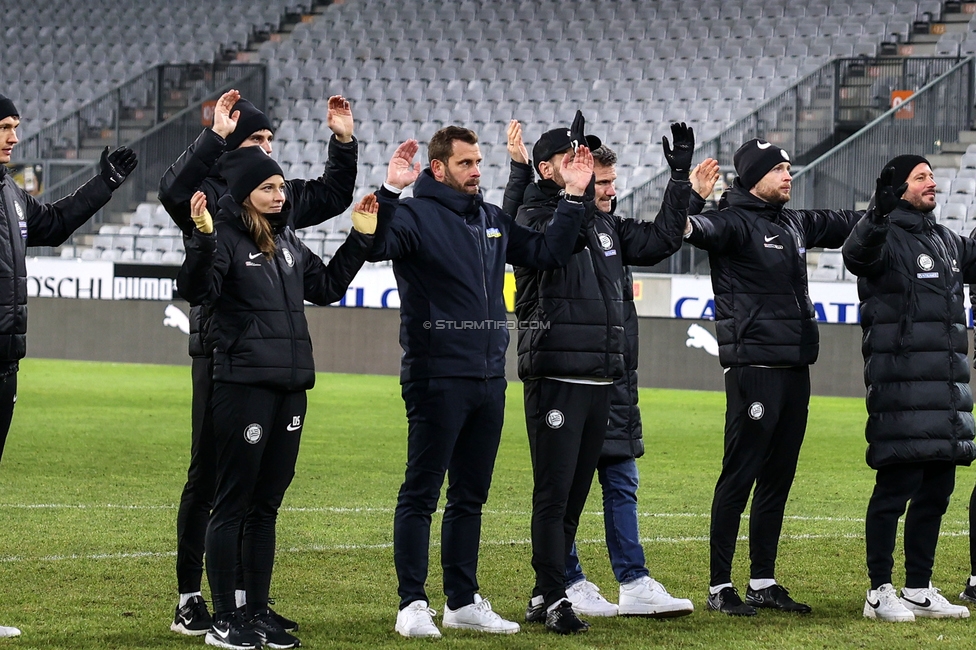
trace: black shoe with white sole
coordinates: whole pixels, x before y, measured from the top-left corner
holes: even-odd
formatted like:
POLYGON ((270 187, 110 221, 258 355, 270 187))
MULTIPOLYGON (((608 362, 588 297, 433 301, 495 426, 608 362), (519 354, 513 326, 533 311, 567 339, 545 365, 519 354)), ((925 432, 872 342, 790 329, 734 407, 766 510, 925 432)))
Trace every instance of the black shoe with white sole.
POLYGON ((547 630, 560 634, 568 635, 586 632, 590 627, 588 623, 578 618, 571 604, 568 600, 564 600, 557 606, 547 612, 545 624, 547 630))
POLYGON ((236 609, 234 612, 217 615, 205 639, 206 644, 228 650, 255 650, 261 648, 264 644, 264 639, 255 629, 236 609))
POLYGON ((175 612, 174 620, 171 626, 171 630, 178 633, 191 636, 198 636, 205 635, 210 629, 213 622, 205 601, 201 596, 192 596, 183 607, 178 606, 175 612))
POLYGON ((708 608, 712 610, 721 612, 731 616, 755 616, 757 613, 756 608, 749 604, 743 603, 736 589, 732 585, 724 588, 717 594, 709 594, 706 603, 708 608))
POLYGON ((269 609, 265 609, 251 618, 250 623, 258 633, 263 637, 265 647, 277 650, 286 650, 292 648, 296 648, 301 646, 300 640, 286 631, 279 623, 273 612, 269 609))
POLYGON ((757 590, 747 587, 745 603, 758 608, 769 608, 789 612, 804 614, 810 613, 812 609, 809 605, 794 601, 789 595, 789 591, 784 587, 778 584, 774 584, 769 587, 757 590))

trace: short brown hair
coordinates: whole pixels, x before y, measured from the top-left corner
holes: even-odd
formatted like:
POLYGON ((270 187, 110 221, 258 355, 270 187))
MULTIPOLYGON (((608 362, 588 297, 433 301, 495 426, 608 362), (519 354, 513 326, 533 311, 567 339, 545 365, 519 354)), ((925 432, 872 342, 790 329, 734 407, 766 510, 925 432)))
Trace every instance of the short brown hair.
POLYGON ((618 162, 617 154, 610 148, 604 144, 592 151, 595 163, 605 167, 613 166, 618 162))
POLYGON ((429 164, 438 159, 446 165, 453 151, 453 141, 459 140, 465 143, 473 145, 478 144, 478 136, 474 132, 466 128, 452 125, 443 128, 434 133, 429 142, 428 147, 428 154, 429 164))

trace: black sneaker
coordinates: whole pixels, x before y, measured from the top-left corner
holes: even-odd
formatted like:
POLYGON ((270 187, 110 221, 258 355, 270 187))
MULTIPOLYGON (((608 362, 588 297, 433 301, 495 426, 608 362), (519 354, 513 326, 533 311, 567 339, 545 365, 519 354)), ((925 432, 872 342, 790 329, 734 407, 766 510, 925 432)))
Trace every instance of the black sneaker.
POLYGON ((545 625, 547 630, 563 635, 582 633, 589 629, 589 624, 578 618, 572 607, 571 603, 567 600, 563 600, 558 606, 549 611, 546 616, 545 625))
POLYGON ((546 610, 543 599, 540 595, 539 597, 534 597, 530 600, 525 613, 525 621, 528 623, 546 623, 546 610))
MULTIPOLYGON (((269 607, 267 608, 271 615, 286 632, 295 632, 300 628, 298 623, 279 614, 269 607)), ((269 604, 273 604, 275 603, 269 599, 269 604)))
POLYGON ((976 603, 976 587, 970 585, 968 579, 962 593, 960 593, 959 598, 964 601, 967 601, 972 603, 976 603))
POLYGON ((264 638, 264 644, 267 648, 278 649, 287 649, 300 647, 301 643, 299 639, 289 633, 279 624, 277 619, 270 609, 266 609, 254 615, 250 622, 254 629, 264 638))
POLYGON ((707 607, 712 610, 717 611, 733 616, 755 616, 758 612, 753 606, 743 603, 735 587, 730 586, 722 589, 719 593, 715 594, 710 593, 707 599, 707 607))
POLYGON ((191 636, 205 635, 211 627, 213 622, 205 601, 201 596, 192 596, 183 607, 177 607, 173 623, 171 625, 171 630, 178 633, 191 636))
POLYGON ((229 613, 217 615, 205 639, 206 644, 230 650, 255 650, 262 647, 264 640, 251 624, 244 619, 237 610, 229 613))
POLYGON ((747 588, 746 603, 755 607, 778 609, 782 611, 804 614, 810 613, 812 609, 809 605, 796 602, 790 597, 787 589, 778 583, 764 589, 754 590, 750 587, 747 588))

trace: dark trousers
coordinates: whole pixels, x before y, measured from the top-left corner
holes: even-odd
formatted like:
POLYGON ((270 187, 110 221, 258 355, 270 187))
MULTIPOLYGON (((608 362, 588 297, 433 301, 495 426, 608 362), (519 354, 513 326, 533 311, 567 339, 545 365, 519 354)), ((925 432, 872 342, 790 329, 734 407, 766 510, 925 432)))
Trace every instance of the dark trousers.
POLYGON ((417 600, 429 601, 424 587, 428 573, 431 517, 436 508, 445 474, 449 477, 441 533, 441 556, 444 589, 449 607, 454 609, 471 604, 478 590, 477 571, 483 505, 487 500, 503 422, 506 382, 504 378, 482 380, 458 378, 436 378, 405 383, 402 388, 408 422, 407 464, 404 481, 400 489, 394 519, 394 559, 399 585, 400 609, 417 600))
POLYGON ((214 382, 212 406, 217 455, 216 490, 206 538, 206 564, 215 612, 221 614, 235 610, 236 565, 240 554, 249 615, 266 607, 274 560, 276 518, 283 496, 293 477, 307 405, 305 391, 287 392, 250 386, 214 382))
POLYGON ((17 396, 17 371, 13 371, 8 374, 0 376, 0 458, 2 456, 12 419, 13 412, 16 404, 17 396))
POLYGON ((213 385, 212 376, 212 359, 194 357, 192 361, 191 455, 186 481, 181 497, 177 517, 177 546, 176 569, 179 593, 191 593, 200 591, 203 568, 204 545, 216 483, 216 445, 214 437, 211 403, 213 385))
POLYGON ((533 596, 542 596, 547 607, 565 597, 565 572, 568 555, 574 544, 579 521, 601 453, 609 417, 610 385, 583 385, 547 379, 524 381, 525 414, 534 478, 531 532, 532 542, 532 563, 536 579, 533 596))
POLYGON ((867 563, 872 590, 892 581, 893 557, 899 517, 903 514, 909 502, 904 528, 904 544, 906 577, 905 586, 909 588, 925 588, 930 583, 942 518, 948 506, 955 482, 955 465, 947 462, 924 462, 892 465, 880 468, 877 472, 875 488, 868 505, 865 527, 867 563))
POLYGON ((969 538, 970 549, 971 575, 976 575, 976 487, 975 485, 970 497, 969 512, 970 535, 969 538))
POLYGON ((724 454, 721 473, 716 485, 711 511, 710 544, 711 586, 732 582, 731 571, 741 517, 754 485, 749 531, 751 579, 771 579, 775 577, 775 565, 785 506, 792 484, 807 422, 810 391, 809 368, 805 366, 792 368, 749 367, 731 367, 725 374, 727 404, 724 454))

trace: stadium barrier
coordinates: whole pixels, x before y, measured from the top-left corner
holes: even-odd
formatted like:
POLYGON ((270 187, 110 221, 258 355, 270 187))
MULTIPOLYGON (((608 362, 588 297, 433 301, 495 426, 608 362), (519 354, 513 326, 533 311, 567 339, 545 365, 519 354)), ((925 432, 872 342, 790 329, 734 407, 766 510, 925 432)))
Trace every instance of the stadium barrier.
POLYGON ((896 155, 905 154, 927 155, 936 152, 942 143, 958 141, 959 132, 971 128, 973 117, 974 87, 974 58, 967 58, 883 114, 849 139, 810 163, 793 176, 792 206, 807 209, 819 208, 850 209, 870 199, 883 165, 896 155))
MULTIPOLYGON (((183 301, 111 300, 84 300, 49 298, 31 298, 28 352, 30 357, 136 363, 187 365, 191 362, 187 354, 188 306, 183 301)), ((360 309, 310 306, 306 311, 315 354, 316 368, 321 372, 397 375, 402 354, 398 343, 399 313, 397 309, 360 309)), ((639 384, 644 387, 708 390, 723 390, 724 375, 718 361, 713 322, 699 319, 640 318, 640 357, 639 384)), ((821 355, 812 372, 813 394, 864 397, 860 349, 861 331, 857 326, 821 323, 821 355)), ((513 342, 508 348, 507 375, 510 381, 517 381, 515 331, 511 331, 513 342)))

